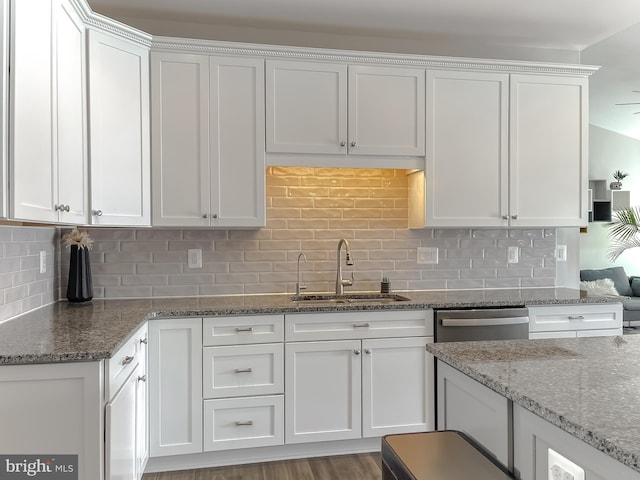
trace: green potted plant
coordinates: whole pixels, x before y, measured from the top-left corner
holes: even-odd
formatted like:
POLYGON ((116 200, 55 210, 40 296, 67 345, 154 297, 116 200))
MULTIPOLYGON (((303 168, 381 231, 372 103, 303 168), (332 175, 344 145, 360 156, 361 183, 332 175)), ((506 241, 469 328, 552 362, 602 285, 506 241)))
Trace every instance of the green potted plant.
POLYGON ((620 190, 622 187, 622 180, 628 176, 628 173, 625 173, 620 170, 617 170, 613 172, 613 177, 616 181, 610 183, 610 189, 613 190, 620 190))
POLYGON ((640 247, 640 207, 635 206, 616 210, 613 213, 611 222, 607 224, 609 228, 609 235, 612 241, 607 254, 612 263, 625 251, 631 248, 640 247))

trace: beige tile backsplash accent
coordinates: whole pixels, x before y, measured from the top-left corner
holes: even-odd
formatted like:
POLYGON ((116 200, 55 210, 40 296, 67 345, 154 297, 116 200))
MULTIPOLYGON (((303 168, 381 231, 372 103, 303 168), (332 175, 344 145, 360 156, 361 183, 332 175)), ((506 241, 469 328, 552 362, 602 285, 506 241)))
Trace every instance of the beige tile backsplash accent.
MULTIPOLYGON (((335 287, 337 241, 343 237, 349 240, 356 267, 344 267, 345 275, 354 274, 354 286, 346 291, 378 291, 382 276, 390 277, 393 290, 549 286, 555 285, 555 229, 407 229, 407 175, 403 170, 268 167, 267 172, 267 228, 253 230, 171 229, 148 228, 128 229, 94 228, 88 230, 95 242, 91 255, 95 298, 277 293, 294 293, 296 278, 296 262, 299 252, 304 252, 310 262, 301 264, 302 278, 308 292, 331 292, 335 287), (439 265, 417 265, 416 249, 421 246, 439 247, 439 265), (190 247, 203 250, 203 269, 187 268, 187 251, 190 247), (521 246, 521 261, 517 264, 507 265, 507 247, 511 245, 521 246)), ((62 267, 61 299, 66 285, 66 270, 62 267)), ((68 261, 63 250, 62 266, 68 261)))

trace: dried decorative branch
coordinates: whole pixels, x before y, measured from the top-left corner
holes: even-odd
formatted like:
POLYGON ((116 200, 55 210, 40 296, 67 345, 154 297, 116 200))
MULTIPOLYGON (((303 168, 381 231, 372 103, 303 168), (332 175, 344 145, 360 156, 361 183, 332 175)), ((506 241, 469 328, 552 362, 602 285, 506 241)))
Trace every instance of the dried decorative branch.
POLYGON ((62 237, 63 243, 68 248, 74 244, 80 248, 92 249, 93 241, 87 232, 82 232, 75 228, 69 232, 62 237))

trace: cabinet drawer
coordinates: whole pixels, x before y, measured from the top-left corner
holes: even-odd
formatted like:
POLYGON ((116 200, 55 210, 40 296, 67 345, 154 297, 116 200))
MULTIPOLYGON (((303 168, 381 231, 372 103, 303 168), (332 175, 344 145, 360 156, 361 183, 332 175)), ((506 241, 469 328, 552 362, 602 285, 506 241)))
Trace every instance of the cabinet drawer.
POLYGON ((283 344, 274 344, 235 346, 209 347, 203 348, 203 398, 216 398, 236 396, 278 394, 283 392, 283 344))
POLYGON ((592 304, 590 305, 569 305, 535 306, 528 307, 530 320, 529 327, 530 332, 555 331, 606 329, 622 329, 622 304, 592 304))
POLYGON ((267 315, 265 316, 244 316, 214 317, 204 318, 203 325, 203 346, 222 345, 253 344, 259 343, 282 342, 284 339, 283 329, 284 315, 267 315))
POLYGON ((145 351, 141 346, 147 342, 147 324, 137 330, 115 354, 111 358, 106 361, 106 367, 105 378, 107 379, 105 397, 108 401, 114 396, 138 364, 146 359, 141 358, 145 351))
POLYGON ((275 445, 282 445, 284 441, 284 399, 282 395, 274 396, 204 400, 204 450, 207 451, 275 445))
POLYGON ((373 338, 427 336, 433 335, 433 310, 395 311, 369 311, 291 314, 285 316, 285 337, 287 341, 302 341, 373 338))

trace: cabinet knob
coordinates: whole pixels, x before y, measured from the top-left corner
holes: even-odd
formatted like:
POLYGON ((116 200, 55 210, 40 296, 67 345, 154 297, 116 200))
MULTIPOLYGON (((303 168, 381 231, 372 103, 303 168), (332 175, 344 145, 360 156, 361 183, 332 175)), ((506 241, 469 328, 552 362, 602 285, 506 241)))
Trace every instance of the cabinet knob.
POLYGON ((208 215, 209 214, 206 213, 202 214, 202 218, 205 219, 209 218, 208 217, 208 215))
POLYGON ((63 205, 54 205, 54 210, 57 211, 62 210, 63 205))
POLYGON ((145 337, 140 339, 140 343, 145 345, 148 344, 148 339, 145 337))
POLYGON ((218 217, 218 215, 219 214, 216 213, 212 214, 212 218, 215 219, 219 218, 218 217))
POLYGON ((514 220, 518 218, 518 215, 513 215, 512 214, 511 219, 515 219, 514 220))
POLYGON ((122 365, 127 365, 131 363, 134 359, 134 357, 132 356, 127 356, 121 361, 122 365))
POLYGON ((356 355, 360 355, 361 351, 359 349, 355 349, 357 350, 354 350, 354 354, 356 355))
POLYGON ((504 215, 503 214, 502 219, 507 220, 510 218, 506 215, 504 215))
POLYGON ((70 210, 70 206, 68 205, 64 205, 64 210, 65 212, 69 212, 70 210))
POLYGON ((355 147, 356 146, 356 142, 354 141, 351 142, 351 147, 355 147))
POLYGON ((371 350, 367 348, 367 349, 364 350, 364 353, 368 355, 371 354, 371 350))
POLYGON ((138 376, 138 381, 145 382, 146 382, 146 375, 140 375, 142 376, 138 376))
POLYGON ((343 140, 340 144, 341 148, 342 147, 346 146, 346 142, 344 141, 343 140))
POLYGON ((103 215, 103 214, 102 210, 94 210, 93 213, 94 216, 98 216, 98 217, 103 215))

